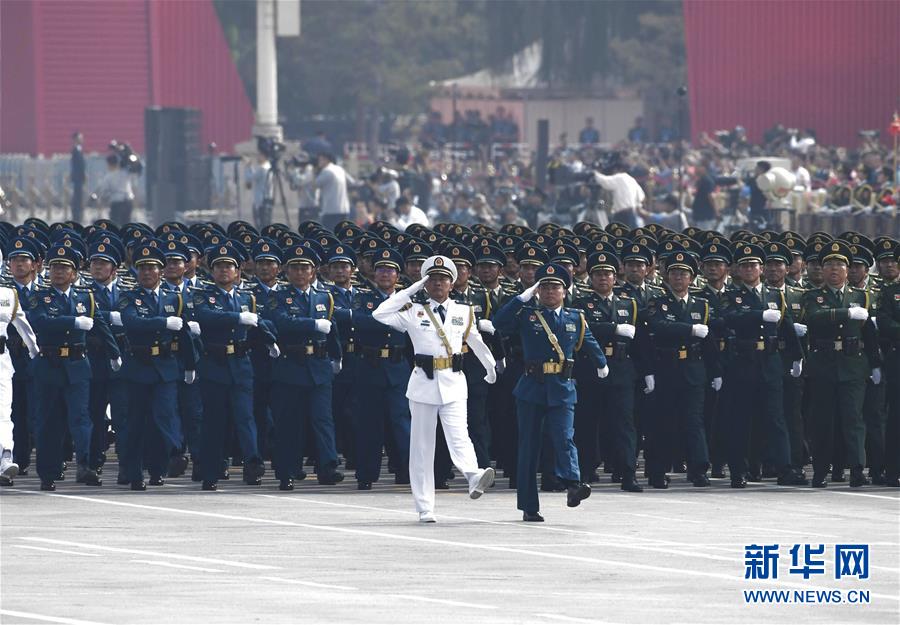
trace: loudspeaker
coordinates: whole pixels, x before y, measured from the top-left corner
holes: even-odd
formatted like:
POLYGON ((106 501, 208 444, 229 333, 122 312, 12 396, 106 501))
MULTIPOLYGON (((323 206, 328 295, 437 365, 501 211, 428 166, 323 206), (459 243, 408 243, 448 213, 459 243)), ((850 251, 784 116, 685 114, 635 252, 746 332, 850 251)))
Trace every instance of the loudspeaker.
POLYGON ((185 211, 209 208, 210 199, 209 159, 202 147, 202 116, 200 110, 188 108, 148 107, 145 112, 146 183, 149 215, 157 223, 181 218, 185 211))

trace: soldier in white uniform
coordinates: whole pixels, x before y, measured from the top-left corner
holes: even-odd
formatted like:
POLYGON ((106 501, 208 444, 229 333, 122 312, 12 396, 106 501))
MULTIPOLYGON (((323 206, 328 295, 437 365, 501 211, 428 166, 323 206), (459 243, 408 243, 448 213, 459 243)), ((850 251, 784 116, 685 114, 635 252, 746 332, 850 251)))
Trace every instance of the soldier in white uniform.
MULTIPOLYGON (((7 325, 14 325, 27 348, 31 358, 36 357, 39 350, 36 338, 19 301, 16 289, 0 286, 0 485, 12 485, 12 479, 18 472, 19 466, 11 460, 14 446, 13 425, 11 418, 14 368, 6 346, 7 338, 7 325)), ((0 251, 0 266, 3 262, 3 255, 0 251)))
POLYGON ((475 451, 467 431, 467 383, 463 370, 463 344, 464 340, 487 371, 485 379, 489 384, 496 381, 495 361, 476 327, 474 312, 471 306, 459 304, 449 298, 450 291, 457 278, 457 270, 452 260, 444 256, 431 256, 422 265, 423 278, 406 289, 397 292, 374 309, 373 316, 377 321, 409 334, 415 350, 415 367, 410 377, 406 395, 410 403, 411 428, 409 472, 412 491, 421 522, 432 523, 436 521, 434 514, 434 457, 437 420, 439 415, 453 463, 462 471, 468 480, 470 497, 477 500, 493 482, 494 470, 490 467, 482 469, 478 467, 475 451), (424 287, 429 297, 424 303, 413 302, 412 297, 424 287))

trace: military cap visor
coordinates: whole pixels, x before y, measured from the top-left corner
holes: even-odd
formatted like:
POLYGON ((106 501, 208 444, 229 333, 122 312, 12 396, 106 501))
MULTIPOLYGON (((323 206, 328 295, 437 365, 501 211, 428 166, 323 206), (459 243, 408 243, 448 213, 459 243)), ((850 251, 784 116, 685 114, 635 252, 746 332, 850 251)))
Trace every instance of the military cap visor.
POLYGON ((449 257, 441 255, 435 255, 425 260, 421 269, 422 274, 427 276, 434 275, 445 275, 450 277, 451 281, 455 282, 458 275, 458 271, 455 262, 449 257))
POLYGON ((136 266, 147 264, 157 265, 161 267, 165 265, 165 258, 162 252, 155 246, 147 242, 138 245, 135 249, 133 255, 133 264, 136 266))
POLYGON ((535 278, 536 283, 540 284, 549 283, 551 284, 556 283, 560 284, 567 289, 571 286, 571 277, 568 270, 562 266, 556 263, 550 263, 540 267, 536 273, 535 278))
POLYGON ((391 248, 383 248, 373 257, 372 261, 375 268, 382 267, 388 267, 393 268, 399 272, 404 261, 399 252, 391 248))
POLYGON ((616 272, 618 271, 618 260, 616 256, 610 253, 604 252, 597 252, 589 256, 588 263, 588 267, 589 273, 601 270, 616 272))
POLYGON ((668 258, 666 268, 666 272, 676 269, 680 269, 688 271, 692 274, 697 274, 697 261, 695 257, 686 251, 679 251, 677 252, 673 252, 668 258))
POLYGON ((819 253, 820 262, 823 264, 831 260, 836 260, 841 261, 850 266, 853 256, 850 247, 842 241, 835 240, 824 245, 819 253))

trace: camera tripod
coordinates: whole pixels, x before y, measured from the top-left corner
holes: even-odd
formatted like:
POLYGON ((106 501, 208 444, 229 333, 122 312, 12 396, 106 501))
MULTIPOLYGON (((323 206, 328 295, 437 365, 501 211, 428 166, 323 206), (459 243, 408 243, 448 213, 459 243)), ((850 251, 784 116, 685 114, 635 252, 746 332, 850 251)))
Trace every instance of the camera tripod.
POLYGON ((257 226, 261 228, 272 223, 274 207, 279 199, 284 215, 284 223, 290 227, 290 221, 285 194, 283 188, 282 172, 279 166, 279 162, 277 158, 270 158, 270 167, 266 174, 265 187, 266 191, 262 206, 258 207, 254 207, 254 216, 257 226))

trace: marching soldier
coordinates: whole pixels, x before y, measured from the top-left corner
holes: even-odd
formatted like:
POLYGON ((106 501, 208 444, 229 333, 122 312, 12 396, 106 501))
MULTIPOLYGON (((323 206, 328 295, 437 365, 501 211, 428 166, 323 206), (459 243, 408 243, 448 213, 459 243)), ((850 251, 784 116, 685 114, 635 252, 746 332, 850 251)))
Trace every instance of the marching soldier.
POLYGON ((203 350, 197 366, 203 403, 203 420, 201 430, 201 469, 203 490, 214 491, 222 471, 221 460, 224 447, 226 426, 229 414, 233 420, 243 459, 243 482, 249 485, 259 485, 265 467, 258 451, 257 432, 253 412, 253 370, 249 355, 249 337, 259 332, 256 343, 262 343, 272 359, 281 354, 267 323, 260 323, 255 296, 250 292, 238 290, 235 286, 239 279, 240 256, 236 247, 222 245, 208 252, 207 263, 216 286, 194 292, 194 310, 203 338, 203 350))
MULTIPOLYGON (((885 386, 888 394, 888 415, 885 430, 885 466, 884 485, 892 487, 900 487, 900 282, 895 278, 884 285, 877 313, 877 319, 882 348, 884 355, 885 386)), ((894 243, 892 247, 893 251, 893 270, 900 264, 900 245, 894 243)), ((887 264, 880 261, 880 266, 887 264)))
POLYGON ((813 244, 821 262, 824 286, 807 291, 803 303, 804 316, 808 329, 810 349, 806 370, 810 383, 810 424, 814 473, 812 485, 815 489, 827 487, 826 476, 834 457, 835 445, 835 419, 840 421, 840 436, 851 471, 850 487, 859 487, 868 483, 862 471, 865 464, 865 426, 862 413, 867 379, 878 385, 882 380, 875 327, 869 318, 870 299, 866 292, 848 285, 847 280, 852 254, 847 244, 840 241, 813 244))
POLYGON ((696 487, 708 487, 710 483, 706 473, 710 465, 703 421, 703 408, 706 384, 710 384, 716 392, 721 390, 722 382, 717 346, 708 331, 712 312, 707 301, 690 293, 690 285, 697 272, 697 260, 687 252, 674 252, 666 260, 666 276, 670 292, 650 302, 649 321, 656 352, 656 378, 659 410, 648 416, 647 444, 649 484, 655 488, 668 488, 666 472, 679 461, 679 441, 683 440, 687 455, 688 480, 696 487))
POLYGON ((79 257, 72 247, 59 243, 49 249, 48 258, 50 286, 31 294, 28 316, 37 336, 41 352, 33 367, 34 378, 40 381, 40 393, 36 393, 37 463, 42 490, 53 491, 63 463, 63 439, 66 421, 74 442, 77 464, 77 482, 99 486, 103 483, 96 472, 90 467, 91 424, 88 414, 89 386, 92 367, 86 356, 86 337, 89 332, 100 338, 106 346, 105 355, 113 371, 118 371, 122 364, 119 349, 90 292, 77 290, 72 286, 78 276, 79 257))
POLYGON ((524 372, 515 388, 519 429, 517 507, 523 511, 523 520, 527 522, 542 522, 543 518, 539 511, 538 491, 536 477, 545 428, 552 442, 556 459, 555 472, 567 489, 567 506, 576 507, 591 494, 591 487, 582 481, 579 466, 578 454, 574 441, 574 406, 577 400, 575 385, 572 379, 575 356, 584 347, 591 356, 599 378, 605 378, 609 373, 606 357, 591 332, 581 311, 563 307, 565 294, 571 285, 571 276, 565 268, 556 264, 540 266, 535 275, 535 283, 500 309, 494 317, 494 324, 499 331, 519 336, 523 345, 524 372), (531 302, 539 289, 539 306, 531 302))
POLYGON ((581 392, 575 411, 575 441, 579 454, 581 475, 588 475, 594 472, 599 464, 597 438, 602 437, 605 458, 612 461, 614 468, 613 481, 621 481, 621 489, 630 492, 643 492, 636 480, 637 438, 633 417, 635 384, 638 376, 643 378, 647 395, 655 390, 655 378, 651 370, 649 336, 645 330, 637 334, 638 314, 637 302, 626 295, 614 293, 614 287, 619 264, 615 256, 604 251, 591 254, 588 260, 589 274, 593 291, 577 299, 574 307, 581 310, 593 335, 601 346, 608 361, 613 363, 609 377, 598 381, 594 378, 595 372, 589 357, 581 352, 576 360, 575 371, 581 392))
POLYGON ((424 277, 406 289, 395 293, 376 308, 372 315, 375 320, 409 334, 415 352, 414 367, 407 389, 411 418, 410 456, 409 469, 411 486, 420 522, 434 524, 434 455, 437 420, 441 420, 448 448, 453 462, 464 474, 468 482, 470 498, 478 499, 494 480, 494 471, 492 467, 479 468, 474 448, 468 436, 466 410, 467 388, 463 367, 462 346, 465 342, 478 358, 487 373, 485 379, 490 385, 496 381, 495 361, 475 326, 475 316, 472 307, 458 304, 449 298, 451 288, 457 278, 457 268, 451 259, 445 256, 432 256, 421 267, 424 277), (413 303, 410 299, 424 287, 428 295, 427 303, 413 303))

